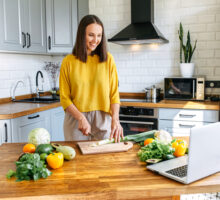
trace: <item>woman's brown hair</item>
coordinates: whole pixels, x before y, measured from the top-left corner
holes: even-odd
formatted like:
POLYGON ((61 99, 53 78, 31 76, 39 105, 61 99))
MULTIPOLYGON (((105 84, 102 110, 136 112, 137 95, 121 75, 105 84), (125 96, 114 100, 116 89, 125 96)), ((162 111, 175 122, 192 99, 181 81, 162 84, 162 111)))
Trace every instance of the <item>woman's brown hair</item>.
POLYGON ((78 27, 77 35, 75 45, 73 49, 72 54, 76 56, 76 58, 77 58, 83 62, 86 62, 87 60, 87 56, 86 37, 86 27, 91 24, 95 23, 100 25, 102 28, 102 39, 100 43, 92 53, 93 56, 95 54, 99 56, 99 61, 102 62, 103 62, 107 60, 107 53, 106 38, 105 36, 103 23, 101 21, 97 16, 93 15, 87 15, 82 18, 78 27))

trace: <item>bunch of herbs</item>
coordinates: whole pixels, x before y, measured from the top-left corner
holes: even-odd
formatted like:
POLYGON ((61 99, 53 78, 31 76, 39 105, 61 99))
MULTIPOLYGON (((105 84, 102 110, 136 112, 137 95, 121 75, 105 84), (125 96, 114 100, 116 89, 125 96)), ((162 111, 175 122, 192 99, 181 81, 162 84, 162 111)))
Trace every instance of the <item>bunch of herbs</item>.
POLYGON ((6 176, 8 177, 6 178, 12 178, 10 177, 14 176, 16 177, 16 181, 31 180, 35 180, 35 181, 41 178, 41 177, 46 178, 52 174, 52 172, 47 169, 44 161, 40 160, 40 158, 39 154, 35 153, 31 154, 29 153, 25 153, 16 163, 16 172, 12 170, 9 170, 6 176))

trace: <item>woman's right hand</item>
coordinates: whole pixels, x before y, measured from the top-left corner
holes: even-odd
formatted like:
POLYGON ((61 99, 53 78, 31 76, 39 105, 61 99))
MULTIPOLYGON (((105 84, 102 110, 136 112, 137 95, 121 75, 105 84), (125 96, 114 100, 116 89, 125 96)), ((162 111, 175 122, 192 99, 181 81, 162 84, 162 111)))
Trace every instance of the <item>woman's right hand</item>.
POLYGON ((85 117, 86 116, 82 116, 82 118, 78 120, 78 128, 83 134, 84 135, 88 136, 91 132, 91 126, 85 117))

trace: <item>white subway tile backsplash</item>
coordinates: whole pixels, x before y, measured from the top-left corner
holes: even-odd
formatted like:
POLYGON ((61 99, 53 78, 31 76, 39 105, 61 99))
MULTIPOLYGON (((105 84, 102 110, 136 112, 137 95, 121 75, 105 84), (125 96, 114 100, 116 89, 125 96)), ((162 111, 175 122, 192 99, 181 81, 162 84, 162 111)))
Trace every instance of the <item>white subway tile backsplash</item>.
MULTIPOLYGON (((108 43, 110 47, 109 49, 115 58, 115 59, 119 73, 120 83, 120 91, 141 91, 145 87, 155 84, 162 86, 164 77, 169 76, 180 76, 179 63, 179 44, 178 33, 179 23, 182 22, 186 36, 188 30, 190 30, 192 43, 193 47, 196 39, 197 41, 197 47, 194 55, 192 59, 196 66, 195 75, 204 75, 208 77, 215 77, 215 70, 218 72, 220 65, 219 59, 220 39, 220 27, 218 23, 220 20, 220 16, 219 12, 220 8, 220 0, 203 0, 199 1, 195 0, 155 0, 154 18, 155 24, 164 35, 169 40, 168 44, 161 45, 152 47, 151 45, 130 46, 128 45, 122 46, 108 43)), ((130 1, 126 0, 118 2, 111 0, 107 10, 107 11, 102 14, 107 17, 110 15, 114 15, 114 21, 106 30, 110 37, 119 32, 123 28, 131 22, 129 18, 125 24, 121 19, 121 14, 128 15, 124 10, 120 8, 120 12, 114 8, 118 6, 127 8, 130 14, 130 1), (112 25, 115 27, 112 29, 112 25)), ((94 7, 90 7, 90 11, 96 13, 96 8, 94 7)))
POLYGON ((197 40, 200 41, 204 41, 215 40, 215 32, 207 32, 203 33, 198 33, 197 36, 197 40))
POLYGON ((36 73, 39 69, 43 72, 45 81, 44 86, 44 90, 46 91, 50 90, 50 87, 48 77, 47 78, 46 73, 43 69, 44 63, 46 61, 53 61, 53 57, 49 56, 37 55, 30 55, 7 53, 0 53, 0 82, 1 80, 0 89, 0 98, 10 97, 12 88, 18 80, 21 80, 26 84, 24 85, 19 84, 16 90, 16 96, 25 94, 29 94, 35 92, 36 88, 35 87, 35 81, 36 73))
MULTIPOLYGON (((192 60, 195 64, 195 75, 204 75, 207 79, 214 80, 220 80, 220 0, 154 0, 154 23, 163 34, 169 41, 169 44, 153 45, 119 45, 108 42, 108 48, 114 57, 119 75, 119 90, 123 92, 143 92, 144 87, 149 87, 154 84, 159 87, 163 87, 163 83, 164 77, 175 76, 180 76, 179 63, 179 40, 178 35, 179 23, 182 22, 186 38, 187 31, 190 30, 192 43, 194 47, 194 41, 197 40, 197 47, 192 60)), ((25 93, 35 92, 35 77, 38 70, 42 71, 44 75, 44 90, 50 90, 50 84, 48 75, 43 69, 44 61, 62 61, 63 57, 59 56, 28 55, 4 53, 0 53, 0 98, 9 97, 10 95, 11 86, 17 81, 21 79, 25 82, 25 86, 19 86, 16 91, 16 95, 27 94, 25 93)), ((89 0, 89 10, 91 14, 95 14, 103 21, 107 38, 110 38, 131 23, 131 11, 130 0, 89 0)))

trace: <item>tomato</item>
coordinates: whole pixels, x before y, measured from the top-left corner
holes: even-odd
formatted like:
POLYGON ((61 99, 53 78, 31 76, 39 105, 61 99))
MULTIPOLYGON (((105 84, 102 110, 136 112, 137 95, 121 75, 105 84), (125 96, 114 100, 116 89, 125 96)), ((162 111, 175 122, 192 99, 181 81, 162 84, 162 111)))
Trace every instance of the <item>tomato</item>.
POLYGON ((176 140, 176 141, 172 143, 172 147, 175 148, 174 156, 179 157, 185 155, 187 149, 187 145, 186 141, 182 140, 176 140))
POLYGON ((144 142, 144 146, 145 146, 153 142, 155 140, 152 138, 147 138, 144 142))
POLYGON ((34 153, 36 149, 35 145, 33 144, 26 144, 23 148, 23 152, 26 153, 34 153))

